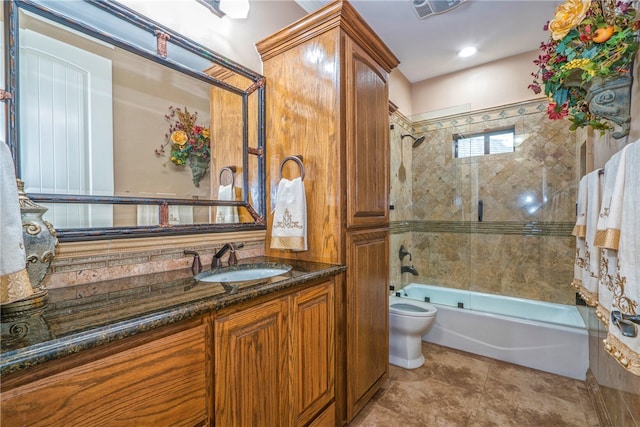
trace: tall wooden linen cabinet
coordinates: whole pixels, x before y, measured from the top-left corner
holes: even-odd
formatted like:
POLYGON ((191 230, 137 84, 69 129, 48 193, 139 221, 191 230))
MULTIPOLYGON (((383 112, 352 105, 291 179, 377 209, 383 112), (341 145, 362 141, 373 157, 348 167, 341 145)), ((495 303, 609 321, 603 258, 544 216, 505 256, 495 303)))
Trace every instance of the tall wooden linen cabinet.
POLYGON ((307 200, 308 251, 299 252, 269 249, 272 217, 268 223, 266 254, 287 258, 347 265, 346 275, 337 278, 336 299, 336 375, 335 400, 337 425, 343 425, 352 420, 378 389, 388 374, 388 318, 389 240, 388 236, 389 154, 388 73, 399 64, 397 59, 347 1, 337 1, 307 16, 256 44, 263 61, 263 73, 266 78, 267 154, 267 207, 272 209, 278 183, 283 176, 291 179, 300 175, 296 162, 281 163, 289 155, 301 155, 306 172, 304 180, 307 200))

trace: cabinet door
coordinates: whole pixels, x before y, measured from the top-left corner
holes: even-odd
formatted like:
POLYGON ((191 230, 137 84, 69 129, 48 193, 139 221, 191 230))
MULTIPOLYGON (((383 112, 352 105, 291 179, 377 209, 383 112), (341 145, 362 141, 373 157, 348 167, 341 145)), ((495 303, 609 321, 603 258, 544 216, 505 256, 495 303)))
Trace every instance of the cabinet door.
POLYGON ((365 231, 347 234, 348 269, 346 275, 346 309, 347 349, 347 417, 349 421, 358 413, 378 389, 388 370, 388 229, 379 229, 374 231, 365 231))
POLYGON ((389 126, 387 74, 374 60, 348 38, 346 38, 346 111, 347 147, 346 151, 347 161, 347 227, 384 226, 388 223, 389 165, 389 126))
MULTIPOLYGON (((2 426, 128 426, 153 425, 189 426, 209 424, 208 408, 206 354, 206 322, 200 319, 197 325, 164 337, 97 359, 3 392, 0 405, 2 426)), ((141 336, 133 336, 126 340, 139 340, 141 336)), ((151 334, 163 333, 160 329, 151 334)))
POLYGON ((294 394, 292 401, 296 402, 297 425, 306 425, 325 406, 330 403, 334 396, 335 384, 335 356, 334 287, 332 281, 324 285, 320 285, 293 295, 292 324, 293 328, 291 336, 293 340, 292 352, 295 383, 294 394))
POLYGON ((278 299, 217 319, 214 326, 216 342, 215 347, 215 419, 218 426, 250 427, 265 426, 290 426, 290 421, 288 416, 289 380, 287 365, 288 359, 288 350, 286 320, 287 299, 278 299))

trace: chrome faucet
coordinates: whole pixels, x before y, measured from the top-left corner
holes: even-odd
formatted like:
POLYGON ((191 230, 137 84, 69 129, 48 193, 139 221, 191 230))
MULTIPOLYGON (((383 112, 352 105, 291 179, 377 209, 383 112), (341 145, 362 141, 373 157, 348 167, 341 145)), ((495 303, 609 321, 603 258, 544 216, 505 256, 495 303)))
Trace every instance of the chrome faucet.
POLYGON ((222 266, 222 257, 227 251, 231 251, 228 259, 228 265, 237 265, 238 261, 236 253, 236 250, 245 246, 242 243, 235 245, 231 243, 226 243, 221 249, 216 252, 212 259, 211 268, 216 268, 222 266))

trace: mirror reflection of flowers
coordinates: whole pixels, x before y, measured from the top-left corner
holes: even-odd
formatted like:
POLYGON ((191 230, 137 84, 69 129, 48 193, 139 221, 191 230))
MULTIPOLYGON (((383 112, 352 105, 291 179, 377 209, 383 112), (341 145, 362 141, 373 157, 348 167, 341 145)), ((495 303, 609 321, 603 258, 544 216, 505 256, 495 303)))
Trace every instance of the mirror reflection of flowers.
POLYGON ((630 1, 600 0, 568 0, 556 9, 555 17, 543 27, 550 32, 550 39, 539 46, 542 52, 534 62, 538 67, 537 73, 531 73, 534 78, 533 82, 529 87, 536 94, 543 92, 549 97, 548 115, 550 119, 561 119, 567 117, 572 123, 571 130, 588 125, 601 131, 612 128, 609 124, 592 113, 586 98, 593 79, 601 79, 630 73, 635 54, 638 50, 638 31, 640 24, 630 1))
POLYGON ((160 148, 155 150, 156 156, 163 156, 167 145, 171 146, 169 159, 175 164, 180 166, 184 166, 188 158, 193 156, 208 160, 211 155, 211 147, 210 132, 209 128, 201 126, 197 124, 198 112, 190 113, 185 106, 184 109, 177 107, 169 106, 169 113, 165 115, 165 119, 169 122, 169 131, 165 136, 166 142, 161 145, 160 148))

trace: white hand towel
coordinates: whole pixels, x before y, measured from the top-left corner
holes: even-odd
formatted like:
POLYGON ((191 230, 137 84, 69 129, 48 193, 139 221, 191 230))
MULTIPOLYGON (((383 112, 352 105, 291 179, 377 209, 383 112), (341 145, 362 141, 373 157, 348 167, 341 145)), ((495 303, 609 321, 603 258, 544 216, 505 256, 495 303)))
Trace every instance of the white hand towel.
POLYGON ((292 180, 282 178, 277 189, 276 201, 271 236, 271 249, 277 249, 300 251, 307 250, 307 227, 306 198, 303 180, 299 177, 292 180))
POLYGON ((576 238, 576 248, 580 247, 581 251, 579 258, 576 251, 576 266, 574 269, 574 273, 580 274, 579 267, 576 271, 576 267, 581 266, 581 275, 580 280, 574 280, 574 286, 588 305, 595 306, 598 302, 598 281, 600 270, 600 248, 595 247, 593 243, 596 233, 596 228, 600 211, 600 174, 597 170, 587 174, 581 181, 581 190, 585 192, 585 185, 583 181, 586 181, 586 194, 579 194, 578 211, 579 217, 576 223, 577 230, 579 234, 584 234, 584 240, 581 236, 576 238))
MULTIPOLYGON (((619 171, 624 169, 624 181, 619 230, 618 249, 618 269, 614 281, 611 311, 617 311, 623 314, 635 316, 640 314, 640 220, 638 214, 640 206, 640 140, 626 146, 618 167, 619 171)), ((640 326, 636 324, 636 328, 639 332, 637 336, 633 337, 623 336, 622 330, 612 321, 609 325, 607 337, 605 341, 605 347, 623 367, 636 375, 640 375, 640 326)))
POLYGON ((595 246, 601 247, 600 269, 598 291, 598 303, 596 309, 596 316, 607 328, 610 320, 610 310, 612 299, 613 285, 617 272, 617 250, 610 249, 606 248, 606 232, 609 213, 615 186, 619 163, 624 151, 623 149, 612 156, 606 164, 604 169, 602 198, 595 239, 595 246))
MULTIPOLYGON (((238 211, 236 206, 218 206, 216 209, 216 223, 238 223, 239 221, 238 211)), ((230 184, 228 185, 220 185, 218 192, 218 200, 223 200, 230 201, 235 200, 235 190, 234 185, 230 184)))
POLYGON ((9 149, 6 143, 0 141, 0 304, 9 303, 27 298, 34 293, 26 268, 26 258, 23 237, 22 219, 18 199, 18 193, 12 157, 9 149))

